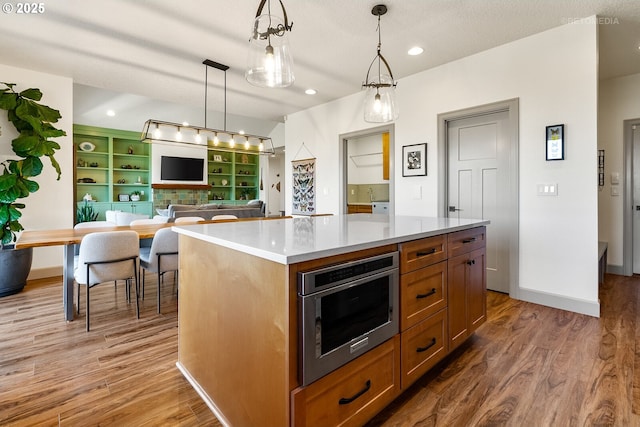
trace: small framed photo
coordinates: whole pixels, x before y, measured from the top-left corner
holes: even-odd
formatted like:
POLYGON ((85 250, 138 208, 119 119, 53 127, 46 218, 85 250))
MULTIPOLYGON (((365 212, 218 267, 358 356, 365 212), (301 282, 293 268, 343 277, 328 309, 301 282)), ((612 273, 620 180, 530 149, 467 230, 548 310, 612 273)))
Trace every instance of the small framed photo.
POLYGON ((213 158, 214 161, 218 162, 222 162, 222 156, 220 155, 214 155, 213 158))
POLYGON ((403 167, 402 166, 403 176, 422 176, 427 175, 427 152, 426 150, 427 146, 426 142, 421 144, 417 144, 405 146, 402 147, 402 157, 403 167))
POLYGON ((565 144, 564 135, 564 124, 548 126, 546 128, 546 161, 557 160, 564 160, 564 142, 565 144))

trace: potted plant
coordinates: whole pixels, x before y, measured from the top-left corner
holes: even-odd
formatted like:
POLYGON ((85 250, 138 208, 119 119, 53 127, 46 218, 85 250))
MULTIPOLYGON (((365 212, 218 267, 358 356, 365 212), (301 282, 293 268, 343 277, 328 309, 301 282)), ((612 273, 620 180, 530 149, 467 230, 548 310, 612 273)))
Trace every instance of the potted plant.
POLYGON ((84 199, 83 205, 79 206, 76 213, 76 219, 77 223, 86 222, 96 221, 98 216, 98 212, 95 212, 92 205, 88 199, 84 199))
POLYGON ((130 195, 131 202, 132 201, 140 201, 141 196, 141 192, 137 190, 134 190, 130 195))
POLYGON ((61 117, 59 111, 39 103, 43 94, 38 88, 30 88, 19 92, 15 91, 15 84, 2 82, 0 88, 0 109, 6 111, 8 120, 15 128, 18 134, 11 142, 11 147, 17 158, 1 161, 2 171, 0 179, 0 297, 19 292, 24 286, 31 267, 32 249, 15 250, 13 244, 17 237, 17 233, 24 229, 19 220, 22 215, 21 211, 26 205, 18 201, 39 190, 39 184, 31 179, 41 174, 43 167, 42 157, 48 157, 52 166, 56 171, 58 181, 61 174, 60 166, 54 157, 56 150, 60 149, 59 144, 49 139, 67 135, 64 131, 56 128, 51 124, 57 122, 61 117))

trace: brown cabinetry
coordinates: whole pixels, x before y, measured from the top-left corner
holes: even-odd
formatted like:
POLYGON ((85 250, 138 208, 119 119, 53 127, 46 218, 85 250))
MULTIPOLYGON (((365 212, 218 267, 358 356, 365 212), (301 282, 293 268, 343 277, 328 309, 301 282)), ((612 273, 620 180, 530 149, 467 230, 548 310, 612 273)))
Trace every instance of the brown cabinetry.
POLYGON ((485 227, 449 234, 448 287, 448 303, 449 351, 453 350, 468 338, 486 319, 486 287, 485 231, 485 227))
POLYGON ((398 376, 400 367, 399 336, 395 337, 378 346, 356 359, 308 386, 294 390, 292 394, 294 420, 292 425, 313 427, 330 426, 360 426, 389 404, 400 392, 400 382, 398 376))
POLYGON ((447 354, 448 349, 447 328, 447 235, 441 235, 400 244, 401 273, 400 286, 400 321, 402 362, 401 366, 402 378, 402 389, 406 388, 425 373, 447 354))
POLYGON ((348 207, 348 214, 359 213, 372 213, 372 207, 369 203, 369 205, 365 204, 350 204, 346 207, 348 207))

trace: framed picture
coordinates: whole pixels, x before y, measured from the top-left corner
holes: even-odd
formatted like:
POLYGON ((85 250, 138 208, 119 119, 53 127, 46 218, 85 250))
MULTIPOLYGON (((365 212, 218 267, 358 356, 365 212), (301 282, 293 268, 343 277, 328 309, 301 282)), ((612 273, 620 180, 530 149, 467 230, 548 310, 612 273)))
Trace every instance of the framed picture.
POLYGON ((417 144, 405 146, 402 147, 403 176, 422 176, 427 175, 427 151, 426 153, 427 143, 417 144))
POLYGON ((222 160, 222 156, 220 155, 214 155, 213 158, 213 160, 217 162, 221 162, 222 160))
POLYGON ((555 160, 564 160, 564 124, 548 126, 546 128, 546 161, 555 160))

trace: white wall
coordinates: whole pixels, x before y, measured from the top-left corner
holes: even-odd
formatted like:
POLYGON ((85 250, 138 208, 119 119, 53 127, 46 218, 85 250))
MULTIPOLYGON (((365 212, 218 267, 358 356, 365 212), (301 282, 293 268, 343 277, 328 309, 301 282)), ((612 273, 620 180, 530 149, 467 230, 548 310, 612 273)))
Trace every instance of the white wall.
POLYGON ((174 144, 157 141, 152 142, 152 184, 185 184, 198 185, 207 184, 207 148, 204 146, 199 146, 191 144, 174 144), (200 181, 167 181, 161 179, 161 156, 167 156, 193 158, 204 159, 203 172, 203 179, 200 181))
MULTIPOLYGON (((47 159, 43 159, 45 166, 43 173, 34 179, 40 184, 40 190, 22 201, 26 204, 21 222, 26 230, 65 228, 72 228, 75 212, 73 204, 73 144, 72 140, 73 128, 73 92, 71 79, 0 64, 1 81, 15 83, 18 91, 33 87, 40 89, 43 94, 42 103, 60 111, 62 118, 55 126, 66 132, 68 136, 54 139, 62 146, 55 156, 63 172, 60 180, 56 182, 56 174, 47 159)), ((34 256, 30 278, 44 277, 61 274, 63 247, 34 248, 34 256)), ((15 135, 13 126, 6 119, 6 114, 1 114, 0 119, 2 130, 0 138, 0 155, 4 160, 9 156, 14 157, 10 144, 15 135)))
POLYGON ((348 166, 347 171, 349 184, 360 184, 389 183, 383 179, 382 134, 377 134, 348 140, 347 145, 348 166))
MULTIPOLYGON (((402 145, 428 142, 428 177, 402 177, 401 168, 395 166, 395 214, 437 216, 437 114, 519 97, 520 200, 520 255, 519 276, 520 297, 593 314, 599 313, 597 274, 597 187, 596 183, 597 81, 597 31, 595 23, 582 23, 563 26, 402 79, 398 82, 398 100, 401 110, 395 125, 395 142, 393 157, 400 160, 402 145), (545 125, 564 123, 567 141, 565 161, 546 162, 544 154, 545 125), (558 183, 558 197, 538 197, 535 184, 540 182, 558 183), (414 198, 418 188, 422 198, 414 198)), ((302 140, 317 159, 317 204, 319 212, 339 213, 342 176, 338 135, 373 127, 363 121, 361 107, 363 92, 323 105, 290 115, 286 124, 286 155, 290 156, 298 150, 302 140)), ((286 188, 291 188, 291 157, 286 162, 286 188)), ((292 202, 287 194, 286 210, 290 211, 292 202)))
POLYGON ((606 80, 600 83, 599 98, 598 139, 598 148, 605 150, 605 184, 599 194, 599 239, 608 242, 608 264, 619 267, 622 273, 623 257, 623 164, 624 145, 623 136, 623 120, 640 119, 640 74, 636 74, 619 78, 606 80), (611 196, 611 174, 615 172, 620 173, 619 196, 611 196))

